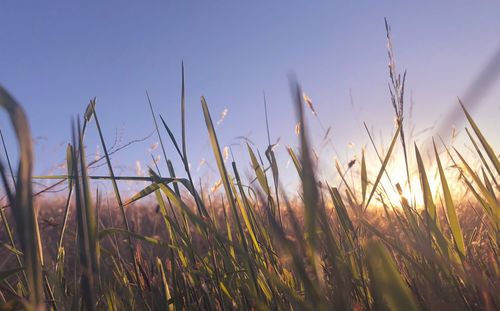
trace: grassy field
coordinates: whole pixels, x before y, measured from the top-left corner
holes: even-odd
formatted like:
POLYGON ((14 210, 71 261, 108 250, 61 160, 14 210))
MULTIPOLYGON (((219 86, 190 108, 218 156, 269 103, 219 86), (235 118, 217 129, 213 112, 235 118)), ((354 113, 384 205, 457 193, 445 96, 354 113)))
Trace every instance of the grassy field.
POLYGON ((157 170, 151 169, 148 177, 116 176, 106 147, 95 100, 90 101, 83 118, 73 123, 72 140, 67 149, 67 174, 62 176, 39 176, 67 186, 66 199, 59 200, 33 193, 32 176, 33 151, 31 134, 22 107, 0 86, 0 103, 11 119, 19 145, 20 155, 17 170, 10 161, 0 166, 4 195, 1 211, 0 309, 57 310, 186 310, 190 309, 243 310, 427 310, 495 310, 500 308, 500 259, 499 158, 464 107, 468 125, 467 134, 475 154, 469 155, 441 142, 428 141, 436 171, 425 168, 419 148, 405 137, 403 122, 404 75, 396 74, 391 47, 389 46, 391 94, 397 122, 389 144, 382 149, 375 146, 359 155, 359 160, 337 168, 342 184, 334 186, 317 179, 304 114, 305 109, 315 109, 296 81, 291 81, 292 97, 298 121, 299 149, 287 149, 303 186, 301 192, 288 199, 286 189, 282 189, 273 146, 269 145, 263 155, 248 144, 248 158, 252 166, 254 182, 250 183, 240 177, 238 162, 226 161, 219 144, 207 101, 201 97, 201 106, 219 174, 221 186, 218 196, 194 184, 190 169, 185 132, 184 72, 182 78, 182 134, 176 138, 162 118, 157 119, 152 107, 153 121, 163 149, 163 139, 172 141, 184 171, 175 173, 171 160, 167 160, 170 176, 160 176, 157 170), (97 128, 108 171, 106 176, 90 176, 84 147, 86 129, 92 125, 97 128), (414 161, 417 181, 410 192, 403 189, 409 185, 392 184, 387 166, 396 154, 395 148, 400 148, 408 180, 412 179, 410 160, 414 161), (117 184, 121 180, 147 181, 148 186, 132 197, 124 197, 117 184), (113 185, 114 197, 103 197, 91 181, 103 179, 113 185), (344 179, 348 170, 355 170, 355 181, 344 179), (437 186, 429 181, 437 171, 437 186), (377 156, 368 163, 368 153, 377 156), (395 198, 389 191, 401 194, 395 198), (455 195, 458 188, 464 195, 455 195))

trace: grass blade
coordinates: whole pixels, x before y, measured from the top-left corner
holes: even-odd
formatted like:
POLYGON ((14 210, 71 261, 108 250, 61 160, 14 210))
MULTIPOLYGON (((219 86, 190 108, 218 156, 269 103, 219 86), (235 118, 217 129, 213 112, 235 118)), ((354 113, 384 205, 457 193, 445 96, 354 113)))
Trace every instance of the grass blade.
POLYGON ((446 213, 455 245, 460 254, 464 257, 466 253, 465 252, 465 246, 463 238, 462 232, 453 201, 446 177, 439 157, 435 143, 433 142, 434 151, 436 160, 438 167, 444 199, 445 199, 446 213))
POLYGON ((382 165, 379 171, 371 192, 365 205, 365 209, 368 207, 371 200, 375 192, 383 174, 388 163, 393 150, 399 134, 399 128, 401 125, 401 123, 399 123, 395 133, 392 139, 390 146, 384 159, 382 163, 382 165))
POLYGON ((459 98, 459 102, 466 116, 468 121, 472 127, 476 135, 479 139, 488 156, 493 164, 497 172, 497 174, 500 174, 500 162, 495 152, 481 132, 479 128, 468 112, 463 104, 459 98))
POLYGON ((417 302, 411 291, 398 272, 398 270, 385 246, 379 241, 372 240, 364 245, 364 249, 367 255, 367 262, 373 291, 376 293, 374 297, 376 309, 386 309, 384 306, 391 310, 420 310, 417 302))
POLYGON ((42 278, 41 257, 37 232, 39 232, 32 200, 32 184, 31 180, 33 164, 33 150, 31 133, 27 119, 23 109, 9 93, 4 88, 0 86, 0 106, 6 110, 12 123, 19 146, 19 165, 17 174, 16 191, 14 202, 11 203, 17 230, 20 237, 21 245, 21 249, 24 254, 23 258, 25 270, 28 282, 29 294, 29 302, 32 308, 37 309, 42 307, 44 303, 44 297, 42 285, 42 278))

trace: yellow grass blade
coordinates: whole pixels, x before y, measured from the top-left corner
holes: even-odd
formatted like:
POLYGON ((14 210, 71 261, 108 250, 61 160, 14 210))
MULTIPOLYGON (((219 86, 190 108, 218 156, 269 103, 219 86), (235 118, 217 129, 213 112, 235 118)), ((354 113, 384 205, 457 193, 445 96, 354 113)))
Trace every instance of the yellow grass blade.
POLYGON ((270 195, 270 191, 266 176, 265 175, 253 151, 247 142, 247 147, 249 155, 250 155, 252 166, 256 174, 257 179, 259 183, 264 191, 268 196, 270 195))
POLYGON ((497 154, 493 149, 481 132, 479 128, 468 112, 463 104, 459 99, 460 104, 466 116, 468 121, 472 127, 476 135, 479 139, 488 156, 494 165, 495 168, 497 172, 497 174, 500 174, 500 162, 497 156, 497 154))
POLYGON ((463 238, 462 232, 453 201, 445 174, 439 157, 435 143, 433 142, 434 149, 436 161, 438 166, 439 174, 445 202, 447 219, 450 226, 451 231, 456 247, 459 252, 461 256, 465 256, 465 246, 463 238))
POLYGON ((437 216, 437 212, 428 180, 424 165, 419 150, 415 144, 415 151, 417 162, 418 171, 419 173, 422 192, 424 203, 425 208, 430 216, 432 221, 438 225, 437 216))

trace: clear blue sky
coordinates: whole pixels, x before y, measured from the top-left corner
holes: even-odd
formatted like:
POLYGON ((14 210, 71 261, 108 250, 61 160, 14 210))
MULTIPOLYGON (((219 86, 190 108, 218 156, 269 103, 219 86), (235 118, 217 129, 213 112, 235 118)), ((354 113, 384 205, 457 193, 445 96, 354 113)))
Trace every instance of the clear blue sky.
MULTIPOLYGON (((186 67, 187 118, 190 159, 195 169, 202 157, 213 163, 199 101, 201 95, 205 95, 215 120, 226 107, 229 111, 227 117, 217 129, 221 144, 225 146, 233 142, 235 137, 248 134, 263 152, 267 143, 263 114, 262 91, 267 92, 272 140, 281 139, 278 151, 284 165, 286 158, 285 145, 297 145, 297 139, 294 133, 295 117, 291 103, 287 75, 294 71, 313 102, 325 127, 332 126, 334 142, 342 157, 347 158, 369 141, 361 125, 364 120, 388 139, 393 127, 393 113, 389 100, 384 16, 391 22, 399 70, 408 69, 407 100, 414 98, 413 121, 418 131, 434 124, 446 115, 500 45, 500 3, 461 1, 418 2, 386 1, 349 2, 345 1, 134 1, 3 1, 0 5, 0 82, 25 106, 36 141, 36 174, 54 173, 53 166, 64 160, 65 143, 70 140, 70 117, 82 114, 90 98, 97 96, 97 109, 108 143, 112 146, 116 132, 123 142, 147 136, 153 129, 145 94, 147 88, 158 113, 180 134, 180 64, 183 59, 186 67), (353 151, 346 147, 352 141, 355 145, 353 151)), ((472 113, 497 148, 499 141, 498 133, 500 88, 497 82, 472 113)), ((149 146, 158 139, 153 137, 116 154, 112 160, 124 175, 133 173, 136 159, 145 165, 150 163, 149 146)), ((88 153, 95 153, 98 144, 96 132, 93 127, 88 136, 88 153)), ((312 137, 319 140, 323 133, 312 118, 312 137)), ((12 133, 2 112, 0 126, 10 138, 12 133)), ((235 146, 234 151, 238 157, 244 150, 235 146)), ((9 148, 15 148, 15 142, 8 137, 9 148)), ((176 155, 168 144, 171 158, 176 155)))

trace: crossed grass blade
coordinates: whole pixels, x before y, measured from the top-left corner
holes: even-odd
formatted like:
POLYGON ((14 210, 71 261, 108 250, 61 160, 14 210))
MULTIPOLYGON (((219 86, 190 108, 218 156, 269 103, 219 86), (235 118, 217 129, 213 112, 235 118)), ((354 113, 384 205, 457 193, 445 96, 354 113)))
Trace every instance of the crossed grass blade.
POLYGON ((380 181, 384 172, 386 172, 386 167, 389 161, 399 134, 399 128, 401 127, 401 123, 399 123, 392 140, 386 155, 383 160, 381 168, 380 168, 373 186, 369 196, 365 204, 365 209, 368 208, 368 207, 375 192, 376 191, 380 181))
MULTIPOLYGON (((89 104, 92 110, 92 114, 94 117, 100 140, 105 156, 106 161, 110 176, 115 196, 121 212, 123 222, 126 230, 131 231, 128 218, 126 214, 125 209, 117 183, 114 172, 106 145, 103 133, 95 110, 96 102, 95 97, 89 104)), ((127 239, 130 255, 133 260, 134 271, 137 282, 139 282, 140 278, 139 270, 138 268, 134 250, 133 242, 131 238, 127 236, 127 239)))

